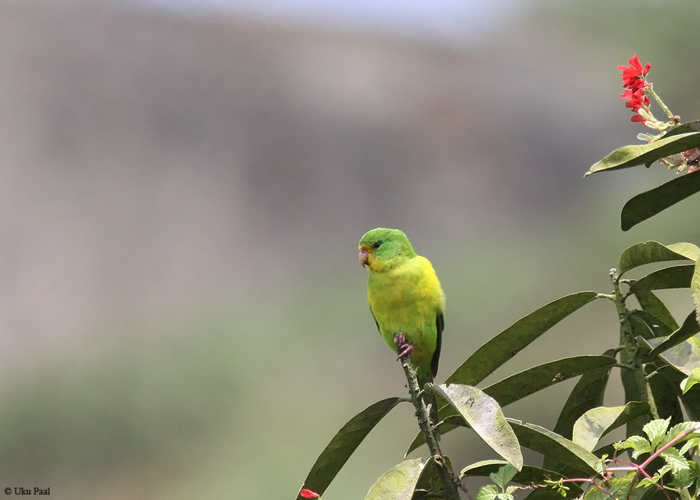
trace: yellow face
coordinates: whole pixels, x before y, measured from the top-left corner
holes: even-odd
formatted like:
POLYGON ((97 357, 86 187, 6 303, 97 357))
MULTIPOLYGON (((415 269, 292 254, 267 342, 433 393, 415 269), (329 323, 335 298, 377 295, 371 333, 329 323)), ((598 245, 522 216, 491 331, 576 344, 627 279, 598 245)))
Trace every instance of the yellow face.
POLYGON ((370 245, 364 244, 359 245, 359 261, 362 266, 369 270, 378 270, 382 261, 381 256, 378 260, 374 252, 381 247, 383 242, 379 240, 370 245))

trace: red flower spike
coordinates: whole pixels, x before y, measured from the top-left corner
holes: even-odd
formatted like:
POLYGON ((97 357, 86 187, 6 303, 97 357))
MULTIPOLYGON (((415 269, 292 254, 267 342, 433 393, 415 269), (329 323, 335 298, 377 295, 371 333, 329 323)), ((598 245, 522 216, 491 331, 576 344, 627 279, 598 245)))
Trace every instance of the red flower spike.
POLYGON ((304 498, 319 498, 320 496, 319 494, 311 490, 307 489, 302 489, 300 493, 300 495, 304 498))
POLYGON ((651 69, 651 64, 642 65, 636 53, 629 60, 629 66, 619 65, 617 67, 622 73, 624 91, 620 96, 627 101, 626 106, 632 110, 636 115, 632 117, 631 121, 645 124, 648 120, 637 114, 641 108, 648 111, 650 103, 650 98, 646 95, 647 87, 647 83, 645 77, 651 69))

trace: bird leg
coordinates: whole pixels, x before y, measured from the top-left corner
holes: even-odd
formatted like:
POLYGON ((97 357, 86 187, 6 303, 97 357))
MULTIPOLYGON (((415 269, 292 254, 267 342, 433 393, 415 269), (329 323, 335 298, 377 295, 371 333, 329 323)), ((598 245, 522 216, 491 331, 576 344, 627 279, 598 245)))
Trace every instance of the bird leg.
POLYGON ((412 353, 414 349, 413 345, 407 342, 406 338, 403 332, 398 332, 394 338, 394 342, 397 346, 397 350, 398 354, 397 360, 401 359, 408 355, 412 353))

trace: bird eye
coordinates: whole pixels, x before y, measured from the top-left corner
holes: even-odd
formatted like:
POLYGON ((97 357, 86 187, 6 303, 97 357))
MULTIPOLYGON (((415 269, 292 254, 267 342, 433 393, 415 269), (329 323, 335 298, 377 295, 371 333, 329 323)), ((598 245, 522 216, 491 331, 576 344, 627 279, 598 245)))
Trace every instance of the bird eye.
POLYGON ((376 249, 380 247, 382 243, 382 241, 377 241, 377 242, 373 244, 373 248, 376 249))

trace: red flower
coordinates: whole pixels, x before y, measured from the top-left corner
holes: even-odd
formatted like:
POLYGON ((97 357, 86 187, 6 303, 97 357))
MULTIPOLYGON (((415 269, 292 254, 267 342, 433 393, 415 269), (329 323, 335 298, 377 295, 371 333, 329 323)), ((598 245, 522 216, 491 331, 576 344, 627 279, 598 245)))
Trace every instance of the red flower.
POLYGON ((647 108, 650 104, 649 97, 645 95, 645 89, 641 88, 633 91, 633 90, 628 88, 620 95, 623 99, 627 100, 626 107, 631 108, 636 113, 641 107, 647 108))
POLYGON ((300 495, 304 498, 319 498, 320 496, 319 494, 311 490, 307 489, 302 489, 300 493, 300 495))
POLYGON ((642 65, 636 53, 629 60, 630 66, 619 65, 617 68, 622 71, 623 86, 626 90, 620 95, 623 99, 627 100, 626 107, 631 108, 635 114, 630 121, 636 122, 647 123, 645 119, 637 113, 642 108, 648 111, 650 100, 646 93, 646 84, 645 77, 651 68, 651 64, 642 65))
POLYGON ((623 86, 635 90, 644 86, 644 78, 648 73, 652 66, 648 63, 643 67, 636 53, 634 53, 633 57, 629 59, 630 66, 618 65, 617 68, 622 71, 623 86))

